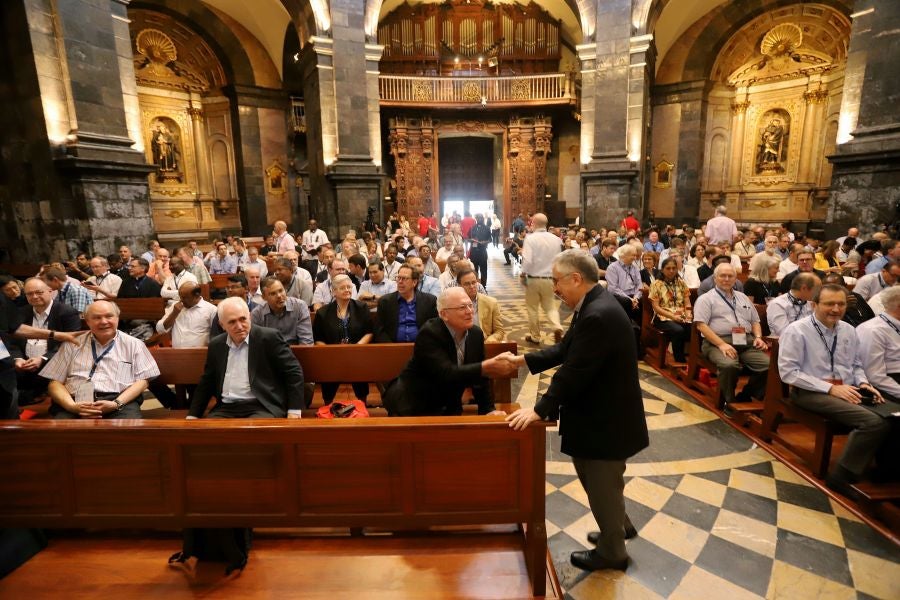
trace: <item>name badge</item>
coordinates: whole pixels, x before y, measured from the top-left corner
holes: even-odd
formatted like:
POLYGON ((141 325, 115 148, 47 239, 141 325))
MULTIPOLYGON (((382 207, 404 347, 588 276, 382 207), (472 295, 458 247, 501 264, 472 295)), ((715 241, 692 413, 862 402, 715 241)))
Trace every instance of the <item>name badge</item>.
POLYGON ((742 346, 747 345, 747 336, 746 329, 742 327, 733 327, 731 331, 732 331, 732 345, 737 346, 742 346))
POLYGON ((91 404, 95 401, 94 394, 94 387, 92 381, 88 379, 86 380, 76 381, 70 384, 70 392, 76 404, 91 404))

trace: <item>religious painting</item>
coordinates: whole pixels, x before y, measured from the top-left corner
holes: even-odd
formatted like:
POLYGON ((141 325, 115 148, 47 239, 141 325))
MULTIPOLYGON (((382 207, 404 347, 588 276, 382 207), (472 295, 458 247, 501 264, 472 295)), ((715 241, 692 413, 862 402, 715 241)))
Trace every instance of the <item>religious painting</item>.
POLYGON ((181 138, 180 129, 174 120, 166 117, 157 117, 150 122, 150 137, 151 159, 157 169, 155 177, 158 183, 176 182, 184 183, 184 175, 182 163, 183 157, 181 146, 181 138))
POLYGON ((654 166, 654 187, 661 188, 671 188, 672 184, 672 172, 675 165, 667 160, 663 157, 661 161, 654 166))
POLYGON ((285 193, 287 172, 281 167, 279 160, 276 160, 265 170, 266 178, 267 192, 274 194, 281 194, 285 193))
POLYGON ((788 146, 791 120, 788 112, 782 109, 771 109, 762 115, 759 122, 757 141, 757 148, 755 164, 755 173, 759 175, 767 175, 780 174, 785 172, 788 156, 788 146))

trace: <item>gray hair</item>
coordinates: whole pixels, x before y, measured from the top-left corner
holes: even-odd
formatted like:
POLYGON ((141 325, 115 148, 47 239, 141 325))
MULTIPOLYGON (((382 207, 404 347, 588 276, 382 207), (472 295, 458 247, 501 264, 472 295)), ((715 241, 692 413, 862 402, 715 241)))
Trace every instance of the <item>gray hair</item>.
POLYGON ((717 215, 726 215, 727 211, 727 208, 723 205, 718 205, 715 211, 717 215))
POLYGON ((340 274, 335 276, 335 277, 331 279, 331 286, 332 292, 336 290, 339 284, 345 281, 350 281, 352 286, 352 279, 346 274, 340 274))
POLYGON ((255 271, 257 275, 261 274, 260 269, 258 266, 254 265, 245 265, 242 270, 246 274, 251 271, 255 271))
POLYGON ((245 314, 250 315, 249 308, 246 301, 242 298, 238 297, 230 297, 221 301, 217 306, 217 315, 220 323, 225 323, 224 314, 225 310, 232 307, 245 314))
POLYGON ((598 266, 595 259, 586 251, 579 249, 568 249, 556 256, 553 261, 553 265, 561 274, 565 275, 576 272, 580 274, 583 279, 591 283, 597 283, 599 280, 599 273, 598 266))
POLYGON ((83 316, 86 320, 94 311, 94 309, 102 308, 98 305, 101 303, 109 304, 112 308, 112 311, 115 316, 119 317, 121 311, 119 306, 114 302, 109 301, 105 300, 96 300, 90 304, 86 307, 83 313, 83 316))
POLYGON ((779 259, 765 252, 761 252, 754 255, 749 264, 749 272, 748 277, 752 277, 758 281, 765 283, 771 282, 768 272, 769 268, 772 264, 780 264, 779 259))
POLYGON ((714 275, 719 275, 720 272, 726 268, 731 270, 736 276, 736 270, 730 262, 722 262, 714 268, 714 275))
POLYGON ((447 308, 451 295, 462 293, 468 300, 468 296, 463 288, 456 286, 452 286, 443 290, 437 298, 437 310, 439 312, 447 308))
POLYGON ((881 298, 884 309, 888 312, 894 311, 898 308, 900 308, 900 286, 896 285, 886 289, 880 293, 881 298))
POLYGON ((619 257, 626 256, 632 256, 637 257, 639 252, 635 245, 625 243, 619 250, 619 257))

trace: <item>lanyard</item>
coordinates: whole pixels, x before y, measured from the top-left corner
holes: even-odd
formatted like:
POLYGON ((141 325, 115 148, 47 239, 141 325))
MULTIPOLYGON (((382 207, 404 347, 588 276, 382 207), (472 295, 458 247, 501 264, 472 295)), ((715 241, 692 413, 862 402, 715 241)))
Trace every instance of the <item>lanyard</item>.
POLYGON ((66 284, 60 292, 59 296, 61 301, 65 302, 68 293, 71 285, 70 283, 66 283, 66 284))
POLYGON ((837 379, 835 373, 835 355, 838 337, 836 328, 834 332, 834 336, 830 349, 829 347, 826 338, 816 322, 814 316, 811 316, 811 321, 823 344, 826 350, 829 354, 831 371, 833 379, 837 379))
POLYGON ((899 328, 890 320, 883 314, 880 314, 879 317, 884 321, 899 335, 900 335, 900 328, 899 328))
POLYGON ((715 290, 718 295, 727 306, 732 310, 736 324, 739 328, 741 325, 737 313, 736 309, 737 305, 737 297, 734 298, 734 303, 730 302, 726 297, 717 287, 715 290))
POLYGON ((91 342, 91 347, 93 359, 93 363, 88 376, 88 380, 91 380, 101 360, 112 350, 115 345, 115 339, 113 339, 107 348, 98 356, 97 354, 95 341, 92 337, 91 342))
POLYGON ((788 296, 794 308, 794 317, 791 322, 795 322, 801 318, 805 304, 805 301, 798 301, 789 291, 788 296))
POLYGON ((881 288, 884 289, 888 287, 886 283, 883 279, 880 273, 879 273, 877 277, 881 288))

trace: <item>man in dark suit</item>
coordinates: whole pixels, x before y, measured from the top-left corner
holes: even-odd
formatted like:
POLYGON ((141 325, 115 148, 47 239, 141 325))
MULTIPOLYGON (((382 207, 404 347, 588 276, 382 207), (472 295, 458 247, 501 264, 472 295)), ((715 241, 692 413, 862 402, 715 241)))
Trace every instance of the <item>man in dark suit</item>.
MULTIPOLYGON (((22 323, 41 329, 70 332, 77 332, 81 326, 81 318, 77 310, 62 302, 51 299, 51 290, 41 278, 30 278, 25 283, 24 288, 28 306, 19 308, 19 316, 22 323)), ((19 405, 28 405, 34 403, 34 398, 46 392, 48 380, 37 375, 43 367, 55 354, 60 344, 59 340, 14 339, 9 349, 15 365, 19 394, 19 405)))
POLYGON ((414 342, 420 330, 428 320, 438 316, 436 296, 416 290, 420 276, 417 270, 407 265, 399 267, 396 279, 397 291, 386 294, 379 299, 377 307, 378 327, 375 333, 375 343, 406 342, 414 342))
POLYGON ((120 298, 136 298, 161 297, 161 285, 152 278, 147 276, 147 272, 149 269, 149 263, 143 258, 132 258, 129 264, 129 276, 122 281, 117 297, 120 298))
POLYGON ((602 531, 587 535, 589 540, 597 544, 596 550, 572 553, 570 560, 577 567, 588 570, 627 568, 628 559, 624 541, 637 534, 626 514, 623 494, 626 460, 649 445, 630 321, 618 301, 599 284, 596 261, 585 251, 570 249, 554 258, 552 273, 555 291, 575 312, 569 329, 561 342, 550 348, 518 356, 507 353, 499 356, 518 366, 526 365, 532 374, 558 366, 549 388, 534 408, 521 408, 507 418, 511 427, 521 430, 532 422, 560 412, 561 451, 571 456, 580 481, 586 491, 592 512, 602 531))
POLYGON ((471 387, 480 414, 495 413, 488 377, 508 374, 516 370, 508 361, 495 359, 484 360, 484 335, 474 323, 474 305, 462 287, 453 287, 443 291, 439 299, 440 319, 431 319, 422 327, 416 340, 412 357, 398 378, 388 386, 383 397, 384 406, 391 416, 456 415, 462 414, 461 396, 466 388, 471 387))
POLYGON ((226 332, 210 340, 204 372, 192 397, 188 419, 201 417, 211 396, 218 400, 207 416, 213 418, 300 418, 300 410, 305 407, 302 369, 281 334, 275 330, 252 324, 246 300, 233 297, 223 300, 217 307, 218 318, 226 332))

